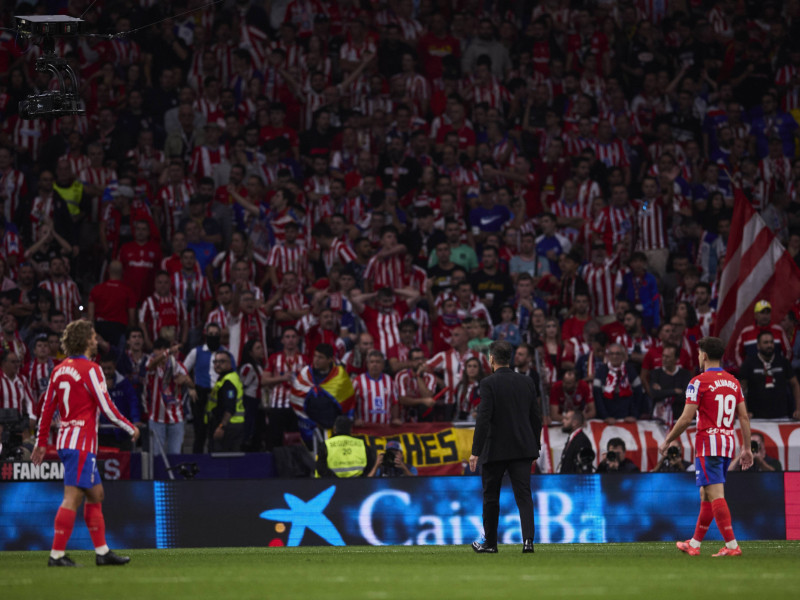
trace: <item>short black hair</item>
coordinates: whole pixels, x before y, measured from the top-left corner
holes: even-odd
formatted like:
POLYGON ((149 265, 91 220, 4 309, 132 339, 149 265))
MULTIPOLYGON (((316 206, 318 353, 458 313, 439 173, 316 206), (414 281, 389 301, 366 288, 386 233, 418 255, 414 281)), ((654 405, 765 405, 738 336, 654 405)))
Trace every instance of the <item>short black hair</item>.
POLYGON ((329 359, 332 359, 334 355, 334 349, 332 345, 323 342, 323 343, 318 344, 313 351, 319 353, 329 359))
POLYGON ((612 447, 620 447, 624 451, 626 451, 626 447, 625 443, 623 439, 618 437, 608 439, 607 446, 607 450, 612 447))
POLYGON ((494 359, 497 366, 510 366, 512 358, 514 354, 514 347, 508 342, 504 340, 499 340, 492 343, 489 347, 489 353, 494 359))
POLYGON ((717 337, 704 337, 697 343, 700 350, 708 355, 709 359, 717 362, 723 358, 725 351, 725 345, 721 339, 717 337))

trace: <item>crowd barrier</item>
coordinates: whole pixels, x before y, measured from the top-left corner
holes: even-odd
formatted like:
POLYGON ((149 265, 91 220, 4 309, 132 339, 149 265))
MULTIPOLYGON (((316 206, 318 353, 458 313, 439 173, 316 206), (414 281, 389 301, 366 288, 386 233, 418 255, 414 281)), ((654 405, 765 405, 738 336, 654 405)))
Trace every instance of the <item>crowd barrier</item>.
MULTIPOLYGON (((107 482, 104 509, 108 542, 112 548, 164 548, 329 545, 415 545, 468 544, 481 532, 481 494, 479 477, 418 477, 390 479, 322 480, 132 481, 107 482)), ((535 505, 537 543, 668 541, 687 538, 694 529, 698 508, 698 493, 691 473, 679 474, 531 476, 535 505)), ((800 539, 800 473, 736 473, 730 475, 726 491, 738 539, 800 539)), ((50 547, 54 514, 62 499, 62 486, 55 482, 13 482, 0 486, 0 550, 43 550, 50 547)), ((511 490, 506 485, 501 495, 499 539, 502 543, 520 543, 519 518, 511 490)), ((79 515, 69 548, 91 549, 91 542, 79 515)), ((708 540, 720 540, 716 526, 711 527, 708 540)))
MULTIPOLYGON (((387 441, 396 440, 403 446, 407 461, 416 467, 421 475, 455 475, 464 473, 471 451, 474 426, 466 423, 417 423, 401 427, 377 426, 354 428, 354 435, 361 437, 370 445, 378 450, 383 449, 387 441)), ((666 425, 655 421, 621 422, 611 425, 599 420, 586 422, 585 431, 596 453, 595 466, 599 464, 608 440, 619 437, 625 441, 628 458, 643 471, 651 471, 659 462, 658 447, 668 432, 666 425)), ((780 461, 784 470, 800 471, 800 422, 753 420, 750 428, 764 437, 766 451, 768 455, 780 461)), ((542 453, 537 463, 539 472, 546 473, 558 472, 561 455, 569 435, 557 427, 550 427, 542 434, 542 453)), ((680 438, 684 460, 694 461, 693 453, 695 429, 692 425, 680 438)), ((737 422, 737 437, 741 444, 741 435, 737 422)))

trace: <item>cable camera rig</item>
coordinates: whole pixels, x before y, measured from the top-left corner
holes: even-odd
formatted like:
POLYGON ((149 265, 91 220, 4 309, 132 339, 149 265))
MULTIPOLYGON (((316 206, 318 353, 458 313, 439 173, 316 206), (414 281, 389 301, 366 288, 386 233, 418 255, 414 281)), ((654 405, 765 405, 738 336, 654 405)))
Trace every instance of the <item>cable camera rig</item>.
POLYGON ((19 114, 24 119, 55 118, 67 115, 76 115, 85 114, 79 95, 77 77, 65 58, 57 56, 55 50, 55 41, 57 37, 73 37, 83 34, 85 21, 79 18, 60 15, 15 16, 18 37, 27 38, 41 38, 39 44, 42 49, 42 55, 36 59, 35 68, 36 72, 49 73, 56 78, 58 85, 57 89, 42 92, 30 95, 19 103, 19 114))

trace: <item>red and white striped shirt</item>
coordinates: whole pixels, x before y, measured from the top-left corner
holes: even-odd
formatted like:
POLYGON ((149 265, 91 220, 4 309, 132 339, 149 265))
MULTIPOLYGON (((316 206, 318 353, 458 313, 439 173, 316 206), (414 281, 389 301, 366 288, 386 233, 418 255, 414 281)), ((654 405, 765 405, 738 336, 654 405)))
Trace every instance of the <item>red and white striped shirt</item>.
POLYGON ((159 331, 164 327, 176 327, 176 339, 180 339, 181 334, 187 322, 187 316, 183 305, 177 297, 171 294, 163 297, 153 294, 146 299, 139 310, 139 320, 152 341, 159 337, 159 331))
POLYGON ((367 372, 355 378, 353 385, 355 391, 356 405, 355 412, 356 418, 360 419, 366 424, 391 424, 391 407, 398 403, 395 387, 391 377, 383 372, 378 379, 373 379, 367 372))
POLYGON ((622 140, 616 139, 607 143, 595 142, 594 147, 598 161, 604 163, 608 168, 615 167, 628 167, 630 164, 622 140))
POLYGON ((468 419, 473 409, 478 405, 473 403, 473 395, 479 388, 480 382, 470 382, 465 386, 460 383, 457 386, 455 396, 455 402, 459 412, 462 413, 467 413, 468 419))
POLYGON ((210 311, 208 315, 206 320, 206 324, 215 323, 221 327, 222 329, 226 329, 228 323, 230 319, 230 314, 223 306, 218 306, 218 307, 210 311))
POLYGON ((617 269, 616 262, 616 257, 610 257, 605 260, 603 264, 598 266, 593 263, 588 263, 581 268, 581 276, 587 284, 592 304, 592 314, 597 317, 602 317, 614 314, 614 303, 615 299, 614 288, 614 281, 617 269))
POLYGON ((16 169, 10 169, 0 177, 0 193, 6 197, 3 208, 3 214, 7 222, 13 222, 22 197, 27 196, 27 186, 24 174, 16 169))
POLYGON ((709 309, 708 313, 703 313, 697 312, 698 325, 704 337, 710 336, 713 329, 716 318, 716 311, 713 309, 709 309))
POLYGON ((456 387, 462 376, 464 364, 469 358, 475 358, 480 361, 484 372, 492 372, 487 360, 484 355, 474 350, 467 350, 463 355, 459 355, 456 349, 452 348, 449 350, 440 352, 427 362, 428 367, 432 372, 442 372, 445 386, 448 390, 443 399, 445 404, 454 404, 456 401, 456 387))
POLYGON ((241 362, 242 355, 246 344, 250 339, 257 339, 261 341, 266 353, 267 349, 267 332, 268 318, 259 309, 248 315, 242 311, 237 315, 228 315, 229 342, 228 346, 235 358, 237 364, 241 362))
POLYGON ((173 356, 169 356, 165 362, 150 371, 150 364, 154 359, 151 355, 147 366, 148 370, 145 379, 146 400, 149 420, 159 423, 173 424, 183 422, 184 418, 181 386, 177 385, 175 378, 180 375, 189 375, 182 363, 173 356))
POLYGON ((375 341, 375 346, 386 356, 389 349, 400 342, 399 325, 401 318, 400 314, 395 308, 388 312, 379 311, 369 306, 365 306, 361 316, 369 332, 375 341))
POLYGON ((133 425, 119 412, 108 394, 106 382, 103 372, 98 365, 82 357, 69 357, 60 363, 52 372, 38 426, 36 444, 38 448, 44 446, 47 442, 54 413, 58 410, 61 420, 56 449, 71 449, 96 454, 97 446, 98 416, 101 410, 112 423, 130 435, 134 433, 133 425))
POLYGON ((599 197, 602 195, 599 184, 596 181, 589 179, 580 183, 578 187, 578 197, 580 204, 590 207, 595 198, 599 197))
POLYGON ((607 206, 598 214, 593 225, 594 231, 600 234, 609 252, 623 239, 626 234, 632 234, 633 224, 632 220, 633 216, 633 209, 629 206, 622 208, 614 206, 607 206))
POLYGON ((156 199, 157 204, 161 209, 164 219, 167 231, 167 237, 171 238, 177 230, 180 221, 184 211, 191 197, 195 192, 195 186, 189 178, 183 180, 179 185, 167 185, 161 188, 156 199))
MULTIPOLYGON (((298 351, 293 357, 288 357, 283 351, 270 356, 268 370, 272 376, 280 376, 290 373, 295 377, 306 365, 304 356, 298 351)), ((291 408, 291 382, 281 382, 272 387, 270 393, 270 408, 291 408)))
POLYGON ((54 215, 53 194, 46 197, 38 196, 32 201, 29 216, 31 224, 31 236, 33 240, 38 240, 41 236, 41 231, 46 221, 52 220, 54 215))
POLYGON ((296 273, 301 284, 305 281, 305 276, 308 269, 308 254, 305 247, 297 245, 291 247, 282 242, 274 246, 270 251, 266 261, 267 265, 275 268, 279 283, 283 280, 283 275, 287 272, 292 272, 296 273))
POLYGON ((172 291, 183 304, 187 318, 187 326, 191 329, 202 326, 202 316, 205 302, 212 300, 211 288, 206 277, 193 274, 193 277, 187 277, 182 270, 173 274, 172 279, 172 291))
POLYGON ((13 379, 8 377, 4 372, 0 371, 0 408, 16 410, 21 415, 25 414, 32 418, 35 399, 31 389, 24 377, 18 374, 13 379))
POLYGON ((48 359, 43 362, 35 360, 29 364, 26 376, 35 403, 39 402, 43 397, 47 389, 50 376, 55 366, 53 359, 48 359))
POLYGON ((79 290, 75 282, 70 279, 65 277, 64 281, 58 282, 52 279, 48 279, 39 283, 39 287, 47 290, 53 295, 55 309, 61 312, 65 315, 68 322, 77 318, 77 308, 81 303, 81 298, 79 290))
POLYGON ((650 200, 642 199, 635 202, 637 209, 636 213, 637 221, 636 251, 644 251, 667 248, 667 239, 665 225, 665 217, 663 203, 663 199, 660 197, 650 200))
POLYGON ((404 263, 404 258, 400 255, 395 255, 383 258, 376 256, 371 258, 367 264, 366 269, 363 276, 365 280, 372 280, 375 291, 385 287, 398 288, 402 287, 405 268, 404 263))
POLYGON ((108 186, 109 183, 118 179, 116 171, 106 167, 95 167, 87 166, 78 173, 77 178, 85 185, 92 185, 97 186, 103 189, 108 186))
POLYGON ((193 148, 190 170, 197 178, 208 177, 213 177, 213 167, 227 161, 227 151, 224 145, 220 145, 218 148, 214 149, 204 146, 193 148))
POLYGON ((15 147, 19 147, 25 150, 31 159, 35 161, 39 159, 39 154, 44 144, 47 134, 47 121, 44 119, 35 119, 31 120, 19 118, 19 115, 12 115, 6 122, 3 128, 6 134, 10 137, 12 142, 15 147))

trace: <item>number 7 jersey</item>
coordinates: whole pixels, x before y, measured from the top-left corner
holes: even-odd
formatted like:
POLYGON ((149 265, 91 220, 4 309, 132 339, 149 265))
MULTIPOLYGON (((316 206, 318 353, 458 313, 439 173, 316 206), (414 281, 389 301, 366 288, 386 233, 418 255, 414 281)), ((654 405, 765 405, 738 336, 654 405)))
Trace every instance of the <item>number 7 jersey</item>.
POLYGON ((113 424, 121 428, 131 436, 134 432, 133 425, 120 413, 109 396, 103 371, 97 364, 83 357, 70 357, 61 362, 52 372, 43 405, 41 418, 37 430, 37 447, 46 445, 51 421, 55 410, 58 409, 61 419, 60 428, 57 439, 57 449, 72 449, 97 454, 98 415, 101 409, 113 424))
POLYGON ((697 456, 715 456, 732 458, 736 443, 734 424, 738 404, 744 402, 740 384, 736 378, 720 368, 710 368, 690 381, 686 391, 686 403, 698 405, 695 447, 697 456))

